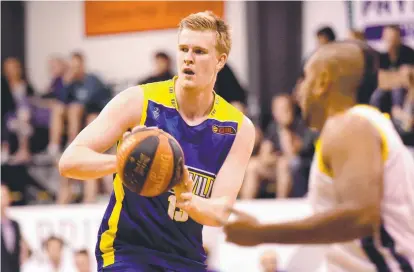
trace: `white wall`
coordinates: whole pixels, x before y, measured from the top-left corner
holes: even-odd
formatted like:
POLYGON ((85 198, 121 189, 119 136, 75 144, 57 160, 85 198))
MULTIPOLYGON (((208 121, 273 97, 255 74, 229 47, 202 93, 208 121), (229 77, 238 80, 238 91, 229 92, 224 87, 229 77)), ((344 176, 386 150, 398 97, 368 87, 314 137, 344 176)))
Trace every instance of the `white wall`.
MULTIPOLYGON (((30 80, 37 90, 42 91, 48 84, 47 59, 52 54, 61 54, 65 56, 74 50, 81 50, 87 57, 88 68, 102 76, 106 81, 121 81, 129 78, 135 81, 149 73, 152 66, 152 58, 154 50, 165 50, 173 55, 175 50, 177 35, 176 30, 151 31, 147 32, 102 36, 90 38, 84 37, 84 23, 83 12, 84 4, 80 1, 71 1, 57 2, 48 1, 42 2, 28 1, 26 14, 27 18, 26 23, 27 34, 26 39, 27 72, 30 80)), ((233 28, 233 48, 228 61, 244 86, 247 82, 247 55, 246 18, 245 2, 235 1, 230 1, 225 3, 225 18, 233 28)))
POLYGON ((303 1, 303 14, 302 27, 303 31, 302 36, 303 43, 302 52, 304 56, 312 52, 316 45, 316 41, 315 34, 318 28, 325 25, 331 26, 339 39, 346 37, 348 32, 347 19, 347 13, 345 1, 303 1))

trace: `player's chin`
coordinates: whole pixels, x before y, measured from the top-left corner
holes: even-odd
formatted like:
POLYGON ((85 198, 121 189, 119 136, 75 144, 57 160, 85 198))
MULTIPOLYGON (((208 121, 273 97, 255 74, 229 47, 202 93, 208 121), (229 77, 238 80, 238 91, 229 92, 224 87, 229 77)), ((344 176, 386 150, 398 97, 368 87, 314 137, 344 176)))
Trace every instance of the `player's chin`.
POLYGON ((186 88, 187 89, 193 89, 197 88, 197 85, 195 81, 184 78, 181 82, 182 82, 182 87, 186 88))

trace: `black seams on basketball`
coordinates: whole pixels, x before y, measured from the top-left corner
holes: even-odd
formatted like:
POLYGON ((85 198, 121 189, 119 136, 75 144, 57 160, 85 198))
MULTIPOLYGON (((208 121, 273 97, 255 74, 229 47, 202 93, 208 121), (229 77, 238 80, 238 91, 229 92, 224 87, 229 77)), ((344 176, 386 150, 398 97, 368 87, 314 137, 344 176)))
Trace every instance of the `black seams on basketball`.
POLYGON ((175 172, 174 170, 173 176, 168 189, 170 189, 176 185, 181 181, 183 173, 184 167, 184 159, 182 150, 178 143, 175 139, 171 138, 168 141, 174 155, 174 166, 175 172))

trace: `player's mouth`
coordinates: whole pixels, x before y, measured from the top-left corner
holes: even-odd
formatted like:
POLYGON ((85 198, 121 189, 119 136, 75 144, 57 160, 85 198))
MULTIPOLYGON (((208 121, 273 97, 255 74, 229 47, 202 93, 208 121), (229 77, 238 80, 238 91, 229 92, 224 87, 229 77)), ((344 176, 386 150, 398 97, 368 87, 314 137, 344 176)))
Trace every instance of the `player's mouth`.
POLYGON ((188 68, 184 68, 183 71, 184 74, 187 75, 192 76, 190 75, 195 75, 194 71, 192 69, 188 68))

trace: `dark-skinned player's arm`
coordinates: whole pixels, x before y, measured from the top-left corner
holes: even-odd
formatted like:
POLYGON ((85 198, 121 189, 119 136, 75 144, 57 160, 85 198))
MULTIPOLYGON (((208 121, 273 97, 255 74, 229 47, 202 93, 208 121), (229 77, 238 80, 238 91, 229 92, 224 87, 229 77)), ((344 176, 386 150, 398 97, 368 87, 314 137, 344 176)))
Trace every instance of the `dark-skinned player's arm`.
POLYGON ((339 202, 332 210, 321 212, 307 218, 290 222, 275 224, 261 224, 252 217, 242 214, 239 220, 233 223, 228 223, 224 228, 228 241, 247 246, 256 245, 262 243, 305 244, 320 244, 342 242, 351 240, 366 236, 371 235, 380 223, 380 205, 382 194, 382 184, 383 164, 381 154, 381 142, 379 133, 365 120, 357 116, 346 116, 344 121, 337 122, 334 126, 328 125, 326 130, 322 132, 322 156, 335 175, 333 179, 336 196, 339 202))
POLYGON ((75 179, 84 180, 96 179, 116 172, 116 155, 108 154, 102 154, 115 145, 115 144, 129 128, 135 127, 140 121, 143 102, 143 92, 139 86, 129 88, 115 96, 105 107, 96 119, 81 131, 79 134, 64 152, 59 162, 59 170, 62 176, 75 179))
POLYGON ((216 177, 210 199, 206 199, 192 194, 191 190, 180 194, 176 192, 177 196, 177 206, 187 212, 192 219, 201 224, 212 226, 221 226, 227 219, 230 213, 227 208, 233 205, 236 199, 242 184, 247 166, 252 153, 255 139, 255 128, 251 121, 245 116, 227 157, 216 177))

